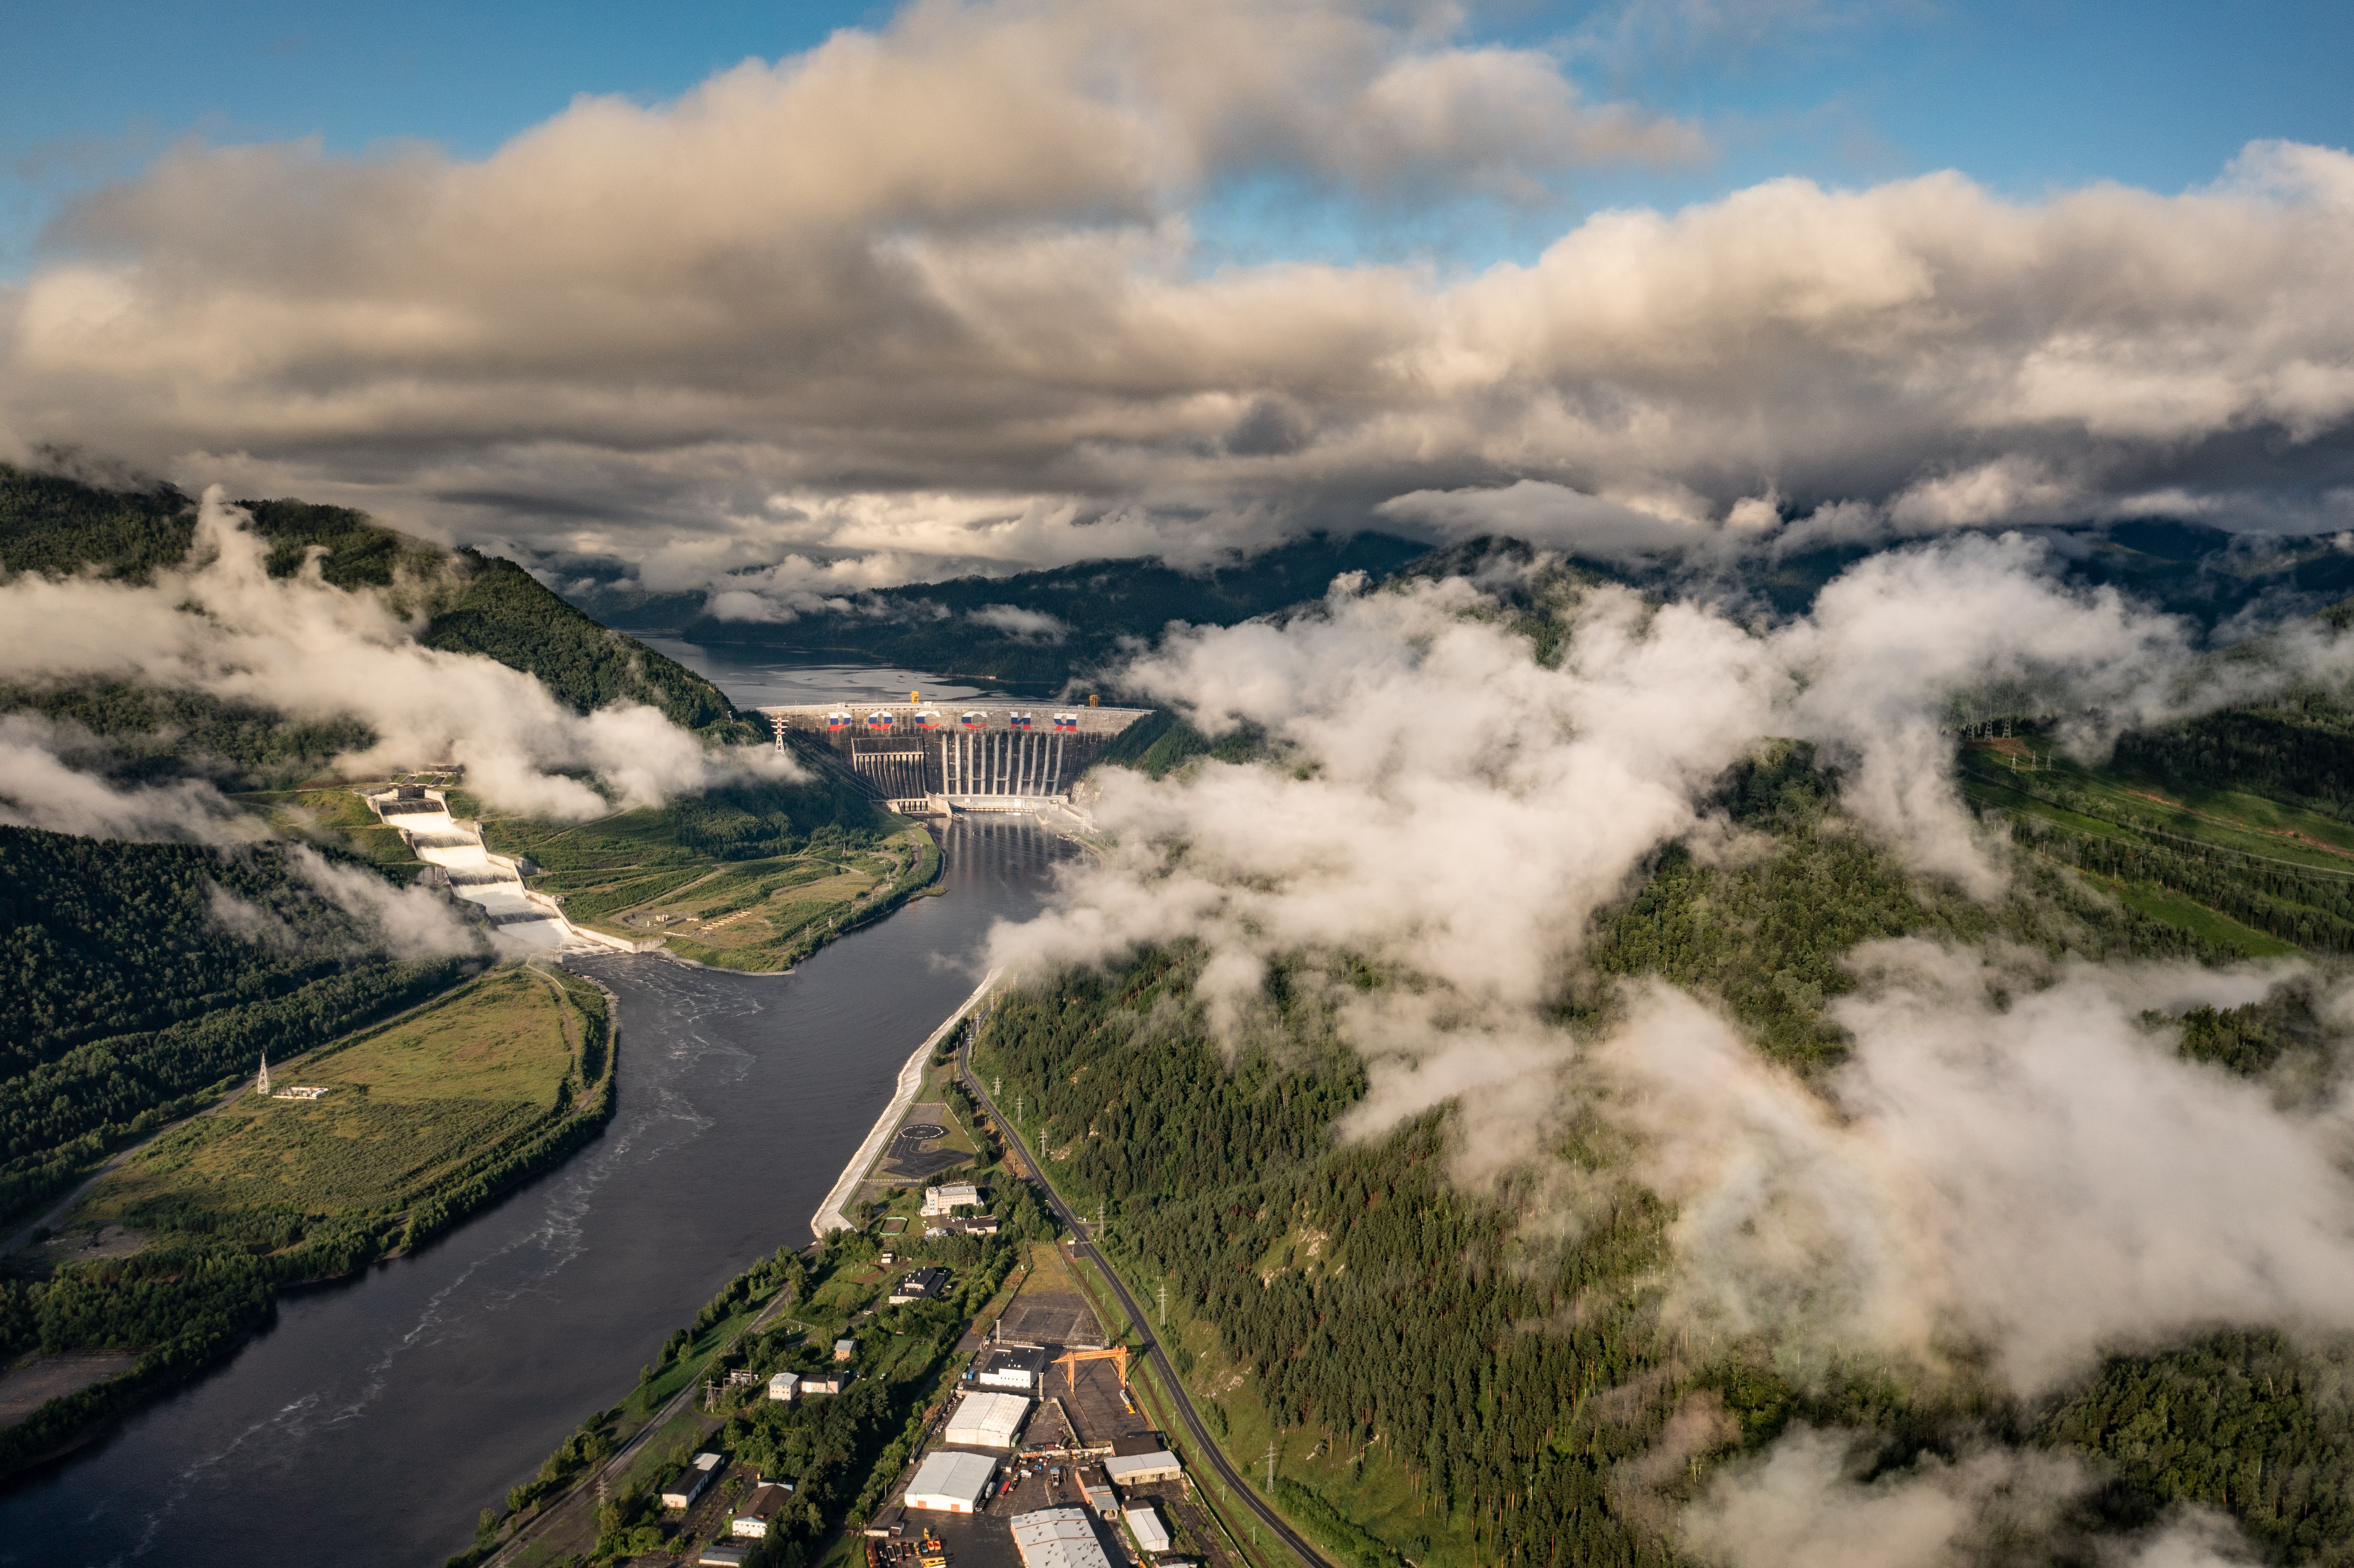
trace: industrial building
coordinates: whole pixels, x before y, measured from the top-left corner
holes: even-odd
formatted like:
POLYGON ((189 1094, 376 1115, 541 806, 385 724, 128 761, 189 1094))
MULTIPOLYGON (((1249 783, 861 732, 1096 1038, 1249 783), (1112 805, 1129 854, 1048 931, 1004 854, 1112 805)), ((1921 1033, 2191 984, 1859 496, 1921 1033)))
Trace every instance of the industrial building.
POLYGON ((1182 1478, 1182 1466, 1173 1454, 1161 1450, 1129 1456, 1115 1455, 1103 1462, 1106 1474, 1116 1486, 1124 1488, 1182 1478))
POLYGON ((1157 1554, 1171 1551, 1172 1544, 1172 1539, 1154 1509, 1148 1505, 1140 1505, 1125 1510, 1125 1518, 1129 1530, 1140 1549, 1147 1553, 1157 1554))
POLYGON ((724 1462, 719 1455, 706 1452, 695 1455, 668 1485, 661 1495, 661 1502, 665 1508, 683 1509, 689 1507, 706 1487, 724 1462))
POLYGON ((1116 1518, 1119 1512, 1118 1499, 1100 1464, 1092 1464, 1080 1468, 1077 1473, 1077 1482, 1089 1508, 1108 1520, 1116 1518))
POLYGON ((1014 1443, 1031 1402, 1025 1395, 1007 1393, 976 1393, 966 1394, 949 1415, 943 1436, 948 1443, 984 1447, 1011 1448, 1014 1443))
POLYGON ((1039 1387, 1048 1361, 1046 1350, 1037 1346, 1004 1346, 991 1351, 976 1374, 977 1383, 991 1387, 1034 1391, 1039 1387))
POLYGON ((981 1201, 979 1189, 971 1183, 952 1183, 927 1188, 921 1213, 924 1217, 946 1216, 953 1213, 955 1208, 961 1205, 979 1206, 981 1201))
POLYGON ((905 1276, 887 1298, 890 1305, 901 1305, 911 1301, 937 1298, 943 1293, 949 1279, 949 1271, 944 1267, 929 1266, 917 1269, 905 1276))
POLYGON ((970 1514, 986 1496, 999 1461, 990 1456, 939 1449, 927 1456, 910 1483, 905 1499, 907 1508, 970 1514))
POLYGON ((768 1396, 770 1400, 790 1403, 796 1398, 801 1379, 798 1374, 788 1372, 779 1372, 769 1378, 768 1385, 768 1396))
POLYGON ((927 1227, 925 1234, 928 1238, 944 1235, 992 1235, 998 1234, 1001 1223, 997 1216, 984 1214, 970 1216, 952 1216, 927 1227))
POLYGON ((1037 1510, 1017 1516, 1012 1520, 1013 1535, 1025 1568, 1110 1568, 1109 1562, 1084 1510, 1074 1506, 1037 1510))
POLYGON ((790 1494, 790 1488, 769 1483, 759 1486, 731 1520, 730 1531, 733 1536, 765 1540, 775 1516, 782 1508, 790 1494))
POLYGON ((699 1568, 741 1568, 748 1560, 750 1549, 716 1542, 705 1547, 695 1560, 699 1568))

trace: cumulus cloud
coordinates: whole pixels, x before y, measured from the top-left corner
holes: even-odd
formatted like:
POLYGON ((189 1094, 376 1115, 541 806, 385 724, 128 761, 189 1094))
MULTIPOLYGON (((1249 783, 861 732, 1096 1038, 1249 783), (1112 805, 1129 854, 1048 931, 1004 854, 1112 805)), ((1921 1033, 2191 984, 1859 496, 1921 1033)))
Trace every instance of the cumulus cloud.
MULTIPOLYGON (((115 676, 259 705, 306 720, 354 715, 376 732, 377 745, 340 763, 366 771, 455 759, 467 767, 469 786, 504 809, 577 819, 661 801, 748 771, 799 777, 790 758, 754 747, 718 756, 649 706, 619 704, 581 716, 557 702, 535 678, 482 657, 427 649, 379 595, 329 586, 312 568, 287 579, 267 575, 264 544, 215 490, 206 493, 190 561, 148 586, 25 574, 0 585, 0 679, 22 683, 115 676), (612 802, 568 772, 589 770, 612 792, 612 802)), ((133 806, 157 814, 205 809, 205 791, 191 786, 108 798, 78 785, 84 810, 127 823, 133 806)), ((24 749, 29 742, 20 724, 10 756, 27 800, 46 787, 51 820, 65 821, 63 786, 24 749)))
MULTIPOLYGON (((354 160, 305 144, 183 148, 75 207, 49 234, 42 267, 0 297, 0 432, 117 449, 187 481, 361 503, 420 530, 620 556, 673 583, 801 556, 813 570, 916 580, 953 566, 1149 553, 1188 558, 1345 522, 1401 496, 1394 521, 1530 503, 1522 482, 1551 486, 1562 535, 1667 528, 1759 540, 1806 528, 1918 529, 2168 509, 2244 524, 2346 525, 2354 301, 2335 261, 2354 236, 2354 159, 2328 149, 2256 143, 2213 185, 2169 195, 2105 185, 2018 203, 1946 173, 1846 191, 1781 179, 1677 211, 1610 210, 1569 222, 1535 260, 1459 272, 1397 262, 1214 264, 1190 215, 1235 181, 1288 181, 1309 198, 1432 213, 1473 195, 1534 212, 1596 162, 1681 160, 1704 151, 1692 127, 1579 94, 1560 58, 1466 40, 1432 12, 1393 21, 1331 0, 1224 0, 1200 6, 1000 0, 916 5, 789 59, 738 65, 663 106, 588 97, 477 162, 409 146, 354 160)), ((1753 7, 1696 7, 1741 35, 1753 7)), ((1774 26, 1841 8, 1767 6, 1774 26)))

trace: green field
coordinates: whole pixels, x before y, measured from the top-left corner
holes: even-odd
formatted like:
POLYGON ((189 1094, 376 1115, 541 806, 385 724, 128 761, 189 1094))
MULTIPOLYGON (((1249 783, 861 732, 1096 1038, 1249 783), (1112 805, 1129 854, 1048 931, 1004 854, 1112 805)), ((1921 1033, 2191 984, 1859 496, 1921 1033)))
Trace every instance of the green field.
POLYGON ((573 871, 549 874, 540 885, 561 899, 568 918, 601 930, 639 938, 661 936, 673 952, 703 963, 750 971, 787 968, 851 926, 889 909, 938 875, 938 852, 923 828, 908 828, 862 850, 825 849, 732 863, 648 873, 642 865, 616 872, 573 871))
POLYGON ((577 1093, 584 1007, 602 1001, 584 982, 528 968, 509 968, 489 973, 412 1013, 272 1072, 275 1086, 323 1086, 329 1092, 317 1100, 284 1100, 251 1093, 165 1132, 102 1181, 63 1224, 69 1234, 114 1223, 138 1232, 214 1231, 240 1214, 269 1210, 319 1215, 395 1213, 548 1121, 569 1093, 577 1093))
POLYGON ((2041 734, 2027 732, 2015 738, 1965 743, 1959 775, 1966 797, 1984 813, 2010 823, 2016 842, 2074 867, 2085 881, 2138 913, 2180 928, 2224 950, 2262 958, 2300 950, 2354 952, 2354 823, 2262 795, 2109 764, 2089 767, 2073 761, 2041 734))

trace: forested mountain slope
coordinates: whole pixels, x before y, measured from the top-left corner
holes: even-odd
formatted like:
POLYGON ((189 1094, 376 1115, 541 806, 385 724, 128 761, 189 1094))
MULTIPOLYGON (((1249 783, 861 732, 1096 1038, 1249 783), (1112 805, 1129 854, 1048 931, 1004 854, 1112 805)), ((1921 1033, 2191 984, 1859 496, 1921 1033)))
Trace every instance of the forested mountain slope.
POLYGON ((489 948, 403 959, 352 911, 324 895, 300 858, 312 853, 278 843, 228 850, 187 844, 125 843, 0 826, 0 1228, 61 1191, 100 1153, 184 1113, 222 1079, 250 1073, 265 1047, 284 1057, 450 986, 487 960, 489 948))
MULTIPOLYGON (((424 617, 418 639, 423 646, 485 656, 536 676, 564 704, 581 714, 620 701, 646 703, 687 728, 737 742, 759 738, 758 727, 740 718, 717 687, 673 661, 581 613, 512 563, 467 550, 451 552, 385 528, 355 511, 285 500, 243 502, 256 533, 271 545, 267 567, 273 577, 292 576, 315 555, 323 579, 340 588, 379 589, 401 610, 424 617)), ((167 485, 143 492, 101 490, 80 481, 0 466, 0 572, 78 573, 140 582, 185 560, 195 541, 196 510, 193 500, 167 485)), ((122 742, 134 755, 192 754, 225 763, 249 784, 281 783, 352 744, 352 734, 331 726, 270 726, 264 711, 195 693, 133 690, 115 682, 0 689, 0 707, 33 707, 122 742)))
MULTIPOLYGON (((1197 1390, 1255 1445, 1279 1437, 1290 1479, 1413 1561, 1616 1563, 1675 1562, 1658 1508, 1615 1468, 1647 1455, 1693 1395, 1719 1402, 1736 1434, 1718 1459, 1760 1447, 1796 1421, 1881 1427, 1917 1449, 1952 1441, 1972 1425, 2084 1446, 2122 1466, 2101 1508, 2145 1522, 2177 1497, 2229 1508, 2295 1561, 2337 1561, 2347 1488, 2354 1485, 2354 1410, 2308 1392, 2336 1373, 2275 1340, 2259 1352, 2285 1370, 2278 1397, 2297 1399, 2309 1482, 2253 1499, 2230 1485, 2229 1468, 2267 1449, 2266 1428, 2203 1414, 2212 1399, 2246 1401, 2244 1379, 2213 1388, 2205 1370, 2241 1352, 2209 1345, 2114 1362, 2096 1387, 2045 1409, 1976 1396, 1956 1404, 1872 1381, 1807 1391, 1786 1379, 1765 1351, 1695 1359, 1659 1320, 1654 1293, 1673 1211, 1614 1171, 1602 1128, 1572 1129, 1566 1156, 1616 1197, 1585 1209, 1608 1217, 1565 1234, 1524 1224, 1546 1203, 1523 1180, 1469 1192, 1448 1175, 1458 1137, 1441 1110, 1373 1142, 1335 1136, 1367 1088, 1363 1065, 1333 1038, 1332 974, 1312 957, 1267 982, 1281 1033, 1229 1063, 1193 991, 1201 959, 1184 948, 1148 951, 1103 973, 1068 972, 1010 1000, 994 1016, 975 1060, 1023 1096, 1060 1184, 1114 1216, 1113 1242, 1144 1280, 1163 1279, 1199 1333, 1180 1332, 1197 1390), (2155 1407, 2147 1389, 2189 1390, 2155 1407)), ((1723 806, 1774 851, 1739 865, 1706 864, 1674 848, 1598 924, 1589 962, 1598 977, 1656 975, 1723 999, 1752 1038, 1803 1072, 1839 1059, 1846 1047, 1824 1008, 1857 982, 1839 960, 1860 941, 1902 935, 2021 943, 2056 957, 2230 959, 2231 946, 2107 898, 2065 872, 2028 863, 2019 890, 1991 906, 1925 889, 1843 821, 1806 749, 1789 747, 1726 780, 1723 806)), ((2203 1018, 2184 1049, 2260 1070, 2298 1037, 2301 1004, 2291 998, 2203 1018)), ((1589 989, 1563 1013, 1580 1031, 1608 1023, 1609 992, 1589 989)), ((1670 1498, 1691 1495, 1698 1469, 1658 1483, 1670 1498)))
POLYGON ((862 592, 840 607, 803 609, 785 620, 726 619, 707 613, 703 593, 649 597, 595 588, 574 590, 578 602, 612 626, 668 631, 697 643, 777 652, 820 662, 849 655, 941 673, 1053 687, 1097 670, 1127 638, 1154 639, 1170 621, 1224 626, 1320 597, 1335 576, 1357 570, 1379 578, 1423 553, 1424 546, 1394 536, 1368 533, 1341 537, 1320 535, 1267 551, 1239 563, 1194 573, 1150 560, 1105 560, 1000 577, 975 577, 862 592))

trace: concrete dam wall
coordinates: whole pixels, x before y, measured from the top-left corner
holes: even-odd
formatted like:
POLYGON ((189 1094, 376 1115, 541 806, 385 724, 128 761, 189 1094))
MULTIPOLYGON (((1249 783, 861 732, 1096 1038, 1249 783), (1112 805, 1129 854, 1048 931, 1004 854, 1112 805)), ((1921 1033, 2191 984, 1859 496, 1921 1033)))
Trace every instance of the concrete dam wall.
POLYGON ((775 706, 759 709, 775 728, 779 747, 788 731, 820 740, 832 749, 876 800, 905 814, 945 814, 957 811, 1029 810, 1066 802, 1071 785, 1112 738, 1149 714, 1150 709, 1011 705, 986 705, 907 703, 775 706))

